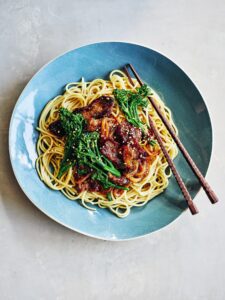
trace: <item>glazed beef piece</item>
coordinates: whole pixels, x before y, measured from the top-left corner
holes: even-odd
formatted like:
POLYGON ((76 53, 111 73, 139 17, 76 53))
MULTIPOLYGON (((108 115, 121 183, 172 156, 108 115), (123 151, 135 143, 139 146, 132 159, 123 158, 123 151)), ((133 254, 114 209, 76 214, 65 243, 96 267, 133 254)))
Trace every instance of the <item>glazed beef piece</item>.
POLYGON ((86 126, 86 130, 90 132, 96 131, 100 131, 101 129, 102 119, 91 119, 89 120, 88 121, 86 126))
POLYGON ((78 193, 89 190, 89 185, 88 181, 83 181, 85 182, 78 183, 75 185, 76 189, 78 192, 78 193))
POLYGON ((109 136, 113 136, 114 133, 117 125, 118 123, 116 119, 112 117, 103 117, 105 118, 96 119, 92 118, 88 120, 87 119, 86 130, 90 132, 96 131, 101 132, 101 134, 103 138, 106 136, 106 132, 103 132, 106 130, 104 125, 102 129, 102 123, 106 121, 107 121, 108 129, 108 134, 109 136))
POLYGON ((97 181, 90 178, 84 183, 85 187, 85 191, 86 190, 93 192, 102 192, 103 189, 100 183, 97 182, 97 181))
POLYGON ((148 155, 148 154, 139 144, 135 143, 133 144, 127 144, 123 146, 121 150, 122 150, 123 161, 124 161, 127 173, 128 172, 134 170, 136 161, 140 161, 139 162, 145 159, 148 155))
POLYGON ((119 148, 119 144, 115 141, 110 139, 103 139, 102 137, 101 141, 100 148, 101 153, 111 161, 114 165, 120 169, 123 169, 124 166, 122 158, 120 152, 119 148))
POLYGON ((55 121, 50 124, 48 130, 49 128, 50 132, 60 138, 61 136, 62 138, 65 134, 65 132, 64 131, 61 123, 60 120, 56 120, 58 121, 55 121))
POLYGON ((85 178, 89 177, 93 172, 93 169, 87 166, 81 165, 76 165, 73 172, 74 178, 76 181, 81 182, 85 180, 85 178))
MULTIPOLYGON (((108 96, 101 96, 90 104, 84 107, 75 109, 73 113, 81 113, 86 120, 87 122, 87 128, 85 128, 89 131, 100 131, 101 127, 102 117, 106 117, 111 115, 112 109, 114 102, 112 98, 108 96)), ((49 125, 49 129, 51 133, 59 137, 64 137, 65 133, 62 127, 60 120, 57 120, 49 125)))
POLYGON ((141 131, 140 129, 133 126, 127 122, 122 122, 122 123, 118 125, 115 131, 115 137, 118 142, 122 144, 126 144, 129 143, 133 144, 135 142, 140 142, 142 135, 141 131))
POLYGON ((102 188, 103 189, 101 185, 98 181, 91 179, 88 180, 89 186, 89 191, 98 192, 102 192, 102 188))
POLYGON ((129 184, 130 183, 129 178, 128 180, 125 176, 117 177, 115 176, 110 173, 109 174, 109 180, 116 184, 121 186, 125 186, 129 184))
POLYGON ((101 96, 93 101, 92 103, 84 107, 75 109, 74 112, 75 113, 81 113, 86 120, 89 120, 93 118, 95 119, 99 119, 110 115, 112 111, 112 108, 114 103, 113 98, 112 98, 108 96, 101 96))
POLYGON ((76 184, 76 188, 78 192, 86 191, 93 192, 98 192, 102 194, 106 194, 111 190, 109 189, 104 189, 100 183, 96 180, 94 180, 90 178, 88 178, 88 179, 80 183, 78 183, 76 184))
POLYGON ((134 170, 135 166, 135 160, 136 162, 139 157, 139 154, 137 148, 131 147, 131 145, 124 145, 122 148, 123 157, 123 161, 124 161, 126 167, 126 171, 130 171, 134 170))

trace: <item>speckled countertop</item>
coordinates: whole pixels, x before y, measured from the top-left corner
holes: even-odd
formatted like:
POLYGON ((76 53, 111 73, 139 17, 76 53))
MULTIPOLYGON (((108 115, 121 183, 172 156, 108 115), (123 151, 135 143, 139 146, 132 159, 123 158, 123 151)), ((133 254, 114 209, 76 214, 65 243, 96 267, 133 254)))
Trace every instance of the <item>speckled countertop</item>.
POLYGON ((31 300, 41 299, 74 300, 110 299, 193 300, 225 300, 225 205, 223 200, 225 184, 225 128, 224 123, 225 101, 225 4, 224 0, 204 1, 175 1, 149 1, 118 0, 110 1, 98 0, 73 1, 43 1, 0 1, 0 105, 0 239, 0 299, 31 300), (208 106, 212 120, 214 135, 213 154, 207 178, 216 190, 221 200, 215 207, 211 205, 202 191, 198 195, 196 200, 201 213, 194 217, 187 212, 165 229, 141 239, 121 243, 106 242, 82 236, 63 227, 48 218, 34 207, 20 189, 13 175, 8 156, 8 127, 12 110, 20 93, 33 74, 44 64, 64 51, 92 42, 113 40, 132 42, 142 44, 159 51, 173 60, 190 76, 200 90, 208 106))

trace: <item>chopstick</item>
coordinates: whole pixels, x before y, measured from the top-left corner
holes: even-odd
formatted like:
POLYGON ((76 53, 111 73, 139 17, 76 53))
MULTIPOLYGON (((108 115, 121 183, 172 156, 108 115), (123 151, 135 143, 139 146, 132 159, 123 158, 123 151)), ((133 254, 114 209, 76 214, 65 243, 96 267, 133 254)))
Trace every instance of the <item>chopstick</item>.
MULTIPOLYGON (((164 145, 161 137, 150 115, 148 117, 150 126, 154 134, 163 153, 168 163, 168 164, 172 171, 184 197, 190 210, 193 215, 198 213, 198 210, 192 199, 192 198, 187 189, 181 177, 167 151, 164 145)), ((127 69, 125 65, 124 70, 131 84, 134 86, 134 83, 132 79, 129 74, 128 70, 127 69)), ((143 85, 142 81, 141 84, 139 81, 140 85, 143 85)))
MULTIPOLYGON (((192 159, 188 152, 178 137, 175 133, 172 127, 166 118, 162 113, 162 112, 160 108, 152 97, 148 96, 148 98, 153 107, 163 122, 178 147, 189 165, 194 173, 198 179, 201 185, 205 191, 208 197, 212 204, 214 204, 219 201, 215 193, 212 189, 195 163, 192 159)), ((126 65, 130 68, 137 80, 142 87, 143 83, 141 79, 134 68, 131 64, 126 65)), ((126 67, 124 68, 125 72, 131 84, 133 82, 130 76, 126 67)))

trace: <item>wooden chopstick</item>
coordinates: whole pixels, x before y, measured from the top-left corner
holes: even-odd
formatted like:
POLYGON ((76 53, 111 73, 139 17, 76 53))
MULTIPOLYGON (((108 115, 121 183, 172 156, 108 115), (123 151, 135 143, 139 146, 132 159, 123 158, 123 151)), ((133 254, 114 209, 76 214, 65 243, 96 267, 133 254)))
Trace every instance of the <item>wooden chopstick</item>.
MULTIPOLYGON (((193 215, 198 213, 198 210, 192 199, 192 198, 187 189, 181 177, 167 151, 164 145, 161 137, 157 130, 155 125, 150 115, 149 116, 149 123, 152 130, 165 157, 167 161, 169 166, 171 169, 180 188, 186 201, 188 206, 190 210, 193 215)), ((134 83, 132 79, 129 74, 128 70, 127 69, 125 65, 124 70, 131 84, 134 86, 134 83)), ((142 84, 139 82, 141 86, 143 83, 142 84)))
MULTIPOLYGON (((192 159, 188 152, 178 137, 175 133, 172 127, 166 118, 162 113, 161 109, 160 108, 152 97, 149 96, 148 98, 154 108, 163 122, 169 132, 189 165, 194 173, 198 179, 201 185, 205 191, 208 197, 212 204, 215 204, 219 200, 215 193, 212 189, 195 163, 192 159)), ((126 65, 130 68, 141 86, 143 85, 143 83, 141 79, 131 64, 126 65)))

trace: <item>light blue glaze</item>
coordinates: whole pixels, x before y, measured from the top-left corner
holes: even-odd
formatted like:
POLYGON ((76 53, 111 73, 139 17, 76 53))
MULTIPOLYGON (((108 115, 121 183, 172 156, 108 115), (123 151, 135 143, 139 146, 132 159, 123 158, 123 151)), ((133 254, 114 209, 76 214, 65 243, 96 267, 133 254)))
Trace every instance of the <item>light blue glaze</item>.
MULTIPOLYGON (((160 94, 173 113, 174 120, 179 130, 179 136, 182 141, 202 172, 206 174, 211 154, 212 144, 212 129, 206 105, 196 87, 183 71, 171 61, 162 55, 148 48, 132 44, 116 42, 108 42, 89 45, 69 52, 55 59, 39 71, 30 81, 19 98, 13 113, 9 133, 9 145, 11 161, 15 175, 21 187, 27 196, 37 207, 54 220, 74 230, 94 237, 111 240, 123 240, 148 234, 165 226, 178 217, 186 208, 186 204, 174 178, 171 178, 168 190, 141 208, 133 208, 131 213, 126 219, 119 219, 107 210, 98 208, 95 212, 83 208, 78 202, 69 200, 59 192, 48 189, 39 178, 35 169, 36 145, 38 134, 35 128, 37 126, 38 118, 43 108, 50 99, 63 92, 64 87, 68 82, 79 81, 83 76, 87 82, 98 77, 107 79, 111 70, 122 68, 127 62, 132 63, 142 78, 160 94)), ((200 186, 181 155, 177 156, 176 165, 192 195, 194 197, 199 190, 200 186)))

